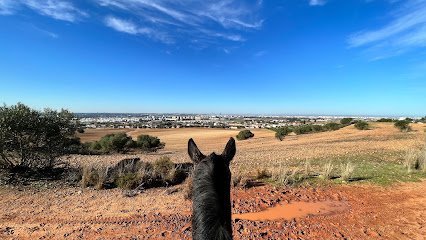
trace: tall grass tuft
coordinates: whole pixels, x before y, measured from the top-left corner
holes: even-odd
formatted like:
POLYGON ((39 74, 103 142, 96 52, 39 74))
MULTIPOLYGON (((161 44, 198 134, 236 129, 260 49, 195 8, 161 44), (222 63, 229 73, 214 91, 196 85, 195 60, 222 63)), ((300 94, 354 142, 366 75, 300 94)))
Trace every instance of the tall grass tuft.
POLYGON ((407 172, 409 173, 413 171, 414 169, 418 169, 421 167, 419 157, 420 157, 420 153, 418 150, 414 149, 409 149, 406 153, 404 159, 404 161, 403 166, 407 168, 407 172))
POLYGON ((347 164, 342 167, 342 169, 341 178, 345 181, 349 181, 352 177, 353 173, 355 169, 355 167, 352 163, 348 162, 347 164))
POLYGON ((304 164, 304 173, 307 175, 305 176, 310 176, 311 174, 311 164, 309 160, 306 160, 304 164))
POLYGON ((258 180, 263 179, 270 178, 272 175, 272 173, 266 169, 259 170, 258 168, 257 172, 256 179, 260 179, 258 180))
POLYGON ((104 189, 106 181, 107 175, 107 168, 103 167, 97 170, 97 177, 98 177, 94 187, 98 190, 104 189))
POLYGON ((333 173, 334 167, 331 161, 327 162, 323 167, 322 176, 327 179, 329 179, 333 178, 333 173))

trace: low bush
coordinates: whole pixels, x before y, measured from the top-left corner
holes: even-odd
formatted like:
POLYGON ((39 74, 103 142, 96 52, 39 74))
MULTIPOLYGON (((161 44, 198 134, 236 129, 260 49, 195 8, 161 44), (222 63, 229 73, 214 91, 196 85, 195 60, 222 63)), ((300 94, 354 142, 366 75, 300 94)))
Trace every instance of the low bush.
POLYGON ((404 159, 404 165, 407 169, 408 172, 412 172, 414 170, 421 170, 426 171, 426 148, 421 150, 411 149, 406 152, 404 159))
POLYGON ((303 134, 305 134, 313 132, 313 129, 311 125, 307 124, 303 125, 301 125, 293 128, 293 132, 298 135, 303 134))
POLYGON ((324 128, 328 131, 332 131, 339 130, 342 126, 340 124, 333 122, 331 122, 326 124, 325 123, 324 128))
POLYGON ((284 137, 288 135, 291 131, 292 133, 292 129, 288 128, 290 127, 284 126, 286 127, 281 127, 273 129, 275 132, 275 137, 281 141, 283 141, 284 137))
POLYGON ((237 140, 244 140, 254 137, 254 134, 249 130, 243 130, 239 132, 237 136, 236 135, 237 140))
POLYGON ((184 182, 188 176, 192 168, 188 167, 187 164, 175 164, 167 157, 162 157, 152 163, 139 161, 139 158, 134 158, 124 159, 112 167, 107 168, 99 167, 83 167, 81 183, 83 187, 94 187, 98 189, 118 187, 127 190, 131 190, 135 188, 146 188, 175 185, 184 182))
POLYGON ((353 118, 344 118, 340 120, 340 123, 343 125, 349 125, 353 120, 353 118))
POLYGON ((103 137, 98 141, 94 142, 89 145, 89 149, 94 151, 98 151, 102 153, 113 153, 111 152, 120 153, 124 153, 128 151, 132 148, 133 144, 133 141, 126 133, 122 132, 123 133, 109 134, 103 137))
POLYGON ((378 120, 376 121, 378 122, 394 122, 394 120, 390 118, 382 118, 378 120))
POLYGON ((407 132, 411 130, 411 127, 409 126, 410 122, 406 120, 399 120, 395 122, 394 126, 400 130, 400 131, 407 132))
POLYGON ((134 189, 140 185, 141 183, 141 177, 137 175, 139 174, 133 173, 126 173, 128 174, 123 174, 118 176, 115 182, 116 186, 122 189, 129 190, 134 189))
POLYGON ((276 132, 275 135, 276 138, 281 141, 290 133, 293 132, 298 135, 303 134, 307 134, 311 133, 328 131, 332 131, 340 129, 343 125, 337 123, 331 122, 333 123, 328 123, 324 125, 302 124, 304 125, 294 126, 287 126, 275 128, 271 129, 276 132))
POLYGON ((160 149, 164 148, 165 144, 161 142, 159 138, 157 137, 152 136, 148 135, 140 135, 137 137, 136 146, 139 148, 144 151, 156 151, 159 149, 160 149))
POLYGON ((167 178, 170 172, 175 166, 175 164, 171 161, 169 157, 160 157, 160 158, 156 160, 153 164, 154 173, 160 176, 164 179, 168 179, 167 178))
POLYGON ((137 141, 132 140, 132 138, 123 132, 124 133, 109 134, 103 137, 98 141, 83 144, 80 149, 78 153, 81 154, 98 154, 121 153, 125 153, 129 151, 138 149, 144 151, 156 151, 162 148, 164 148, 165 144, 161 142, 159 138, 153 136, 147 135, 140 135, 137 137, 137 141))
POLYGON ((355 124, 355 128, 357 128, 359 130, 368 130, 369 128, 369 124, 365 121, 359 120, 361 121, 357 121, 355 124))

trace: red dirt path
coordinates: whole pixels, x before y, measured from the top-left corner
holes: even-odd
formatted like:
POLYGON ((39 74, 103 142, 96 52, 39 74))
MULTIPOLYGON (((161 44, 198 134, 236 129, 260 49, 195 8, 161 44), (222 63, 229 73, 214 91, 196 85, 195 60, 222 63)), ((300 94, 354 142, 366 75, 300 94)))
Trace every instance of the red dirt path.
MULTIPOLYGON (((79 188, 53 189, 38 191, 32 189, 0 188, 0 239, 190 239, 191 235, 190 218, 191 202, 183 199, 181 191, 168 196, 163 189, 150 190, 133 198, 124 198, 118 190, 107 190, 103 191, 85 190, 81 192, 79 188)), ((348 206, 345 210, 323 215, 311 216, 290 220, 262 221, 235 220, 233 225, 234 239, 426 239, 426 181, 417 183, 406 183, 384 188, 375 186, 355 185, 315 189, 300 188, 294 189, 275 188, 270 186, 255 187, 247 190, 233 189, 232 196, 234 213, 256 212, 278 204, 286 204, 299 201, 312 202, 329 200, 344 202, 348 206)))

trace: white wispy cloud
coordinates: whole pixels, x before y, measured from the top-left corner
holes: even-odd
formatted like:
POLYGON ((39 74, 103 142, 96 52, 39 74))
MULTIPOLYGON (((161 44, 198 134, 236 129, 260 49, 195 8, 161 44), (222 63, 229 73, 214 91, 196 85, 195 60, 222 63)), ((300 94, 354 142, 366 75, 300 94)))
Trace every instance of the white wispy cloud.
POLYGON ((47 16, 55 19, 64 21, 73 22, 80 20, 82 17, 86 17, 88 14, 81 10, 75 7, 71 2, 63 0, 0 0, 0 14, 5 15, 10 15, 16 13, 20 9, 25 7, 30 9, 36 12, 41 15, 47 16))
POLYGON ((267 54, 267 52, 268 51, 262 50, 257 52, 252 56, 257 57, 261 57, 267 54))
POLYGON ((193 47, 200 49, 213 45, 223 44, 224 42, 237 43, 246 41, 245 34, 262 29, 263 21, 259 15, 263 4, 263 0, 206 0, 202 1, 188 0, 91 0, 86 2, 94 7, 84 11, 77 5, 80 1, 70 0, 0 0, 0 15, 13 15, 22 10, 31 10, 41 15, 54 19, 69 22, 83 22, 89 19, 89 12, 108 27, 120 32, 128 34, 147 37, 168 44, 178 42, 183 42, 199 45, 193 47))
POLYGON ((364 53, 368 55, 373 60, 377 60, 399 55, 416 48, 426 46, 426 1, 422 0, 412 0, 412 1, 401 3, 397 2, 398 9, 389 16, 391 19, 389 23, 379 29, 371 30, 364 30, 350 35, 348 39, 348 45, 352 48, 365 48, 364 53))
POLYGON ((133 22, 121 19, 111 16, 110 16, 105 19, 105 21, 106 25, 118 31, 131 34, 137 34, 140 32, 138 28, 133 22))
POLYGON ((14 13, 16 6, 16 1, 14 0, 0 0, 0 15, 10 15, 14 13))
MULTIPOLYGON (((94 0, 101 6, 109 9, 112 14, 121 13, 125 12, 132 20, 133 25, 142 25, 160 32, 166 33, 169 37, 174 36, 174 40, 183 39, 191 39, 190 42, 195 43, 210 43, 214 44, 218 39, 227 40, 233 42, 242 42, 246 40, 243 36, 244 32, 259 30, 262 26, 263 20, 258 17, 258 11, 262 6, 262 1, 213 0, 200 1, 188 0, 94 0)), ((134 29, 130 28, 131 29, 125 33, 134 34, 134 29)), ((121 31, 115 28, 113 29, 121 31)))
POLYGON ((312 6, 321 6, 326 4, 326 0, 309 0, 309 5, 312 6))
POLYGON ((150 38, 160 41, 164 43, 169 44, 173 43, 173 40, 172 40, 165 34, 146 27, 141 27, 129 20, 127 20, 119 18, 113 16, 109 16, 105 18, 105 25, 117 31, 126 33, 134 35, 144 35, 150 38))

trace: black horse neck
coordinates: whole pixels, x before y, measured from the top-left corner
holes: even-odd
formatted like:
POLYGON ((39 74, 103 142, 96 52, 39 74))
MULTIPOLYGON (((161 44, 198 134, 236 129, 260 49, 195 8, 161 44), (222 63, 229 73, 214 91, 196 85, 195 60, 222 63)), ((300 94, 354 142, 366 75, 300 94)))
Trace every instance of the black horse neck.
POLYGON ((231 176, 225 177, 226 174, 217 174, 225 178, 215 179, 213 174, 214 166, 211 164, 200 164, 200 166, 194 170, 193 187, 193 239, 197 240, 202 239, 232 239, 231 211, 229 178, 231 176))

